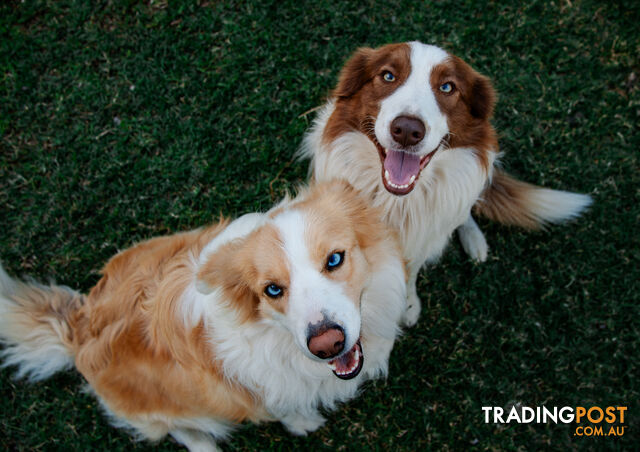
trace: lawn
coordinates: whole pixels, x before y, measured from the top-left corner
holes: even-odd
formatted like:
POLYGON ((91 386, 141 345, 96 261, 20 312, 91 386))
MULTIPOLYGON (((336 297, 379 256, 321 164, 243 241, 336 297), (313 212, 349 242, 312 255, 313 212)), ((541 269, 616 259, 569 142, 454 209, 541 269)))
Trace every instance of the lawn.
MULTIPOLYGON (((347 57, 358 47, 413 39, 437 44, 458 55, 492 79, 500 96, 494 119, 507 169, 518 177, 545 186, 591 193, 595 204, 581 220, 534 234, 480 220, 491 248, 487 263, 472 264, 455 239, 440 263, 421 272, 418 289, 425 305, 418 325, 405 333, 392 353, 389 378, 368 384, 360 397, 330 414, 326 426, 306 438, 290 437, 280 425, 242 426, 224 447, 229 450, 425 450, 632 449, 640 440, 640 386, 638 382, 640 345, 640 133, 640 4, 633 2, 552 1, 446 2, 395 1, 311 2, 285 0, 274 2, 3 1, 0 9, 0 258, 10 273, 55 281, 86 291, 98 280, 100 267, 114 253, 140 240, 207 224, 220 216, 264 209, 306 179, 306 165, 292 158, 313 116, 312 109, 324 101, 347 57), (623 438, 574 437, 575 424, 485 424, 482 406, 507 407, 516 403, 531 406, 629 406, 623 438)), ((179 450, 175 442, 137 443, 107 424, 95 399, 82 391, 82 377, 68 371, 37 385, 11 379, 12 368, 0 372, 0 443, 6 450, 179 450)))

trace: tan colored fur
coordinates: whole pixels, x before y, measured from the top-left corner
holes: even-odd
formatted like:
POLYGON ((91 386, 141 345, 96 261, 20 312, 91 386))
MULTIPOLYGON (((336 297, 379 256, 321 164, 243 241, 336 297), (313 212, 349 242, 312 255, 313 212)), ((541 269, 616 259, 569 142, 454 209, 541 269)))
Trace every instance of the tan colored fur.
MULTIPOLYGON (((324 363, 311 361, 295 349, 278 358, 270 348, 254 353, 264 336, 267 345, 288 350, 296 346, 288 328, 273 325, 274 318, 288 316, 286 291, 290 285, 290 267, 297 262, 286 254, 284 241, 304 237, 304 248, 316 272, 339 283, 349 301, 359 307, 372 271, 393 273, 396 300, 387 301, 393 314, 376 321, 371 312, 387 312, 386 304, 374 300, 381 289, 374 290, 362 310, 369 313, 360 331, 363 349, 370 351, 368 378, 384 372, 405 301, 401 272, 400 248, 396 236, 388 231, 376 210, 368 207, 353 188, 339 181, 308 189, 296 200, 289 199, 273 212, 292 210, 304 213, 288 229, 271 217, 272 223, 257 223, 244 235, 233 236, 236 230, 226 220, 204 229, 144 241, 116 255, 105 265, 97 285, 85 296, 66 288, 13 281, 0 269, 0 338, 7 344, 5 365, 15 364, 38 380, 73 364, 85 378, 117 425, 129 427, 146 438, 158 439, 168 433, 195 450, 202 440, 211 446, 211 436, 224 437, 230 425, 246 421, 280 420, 293 432, 304 433, 320 426, 323 420, 316 412, 319 405, 329 407, 356 394, 358 382, 342 383, 324 363), (280 387, 282 376, 262 387, 260 381, 272 364, 300 387, 290 401, 292 384, 280 387), (327 256, 339 249, 348 253, 343 265, 334 271, 326 269, 327 256), (263 291, 272 282, 284 288, 285 296, 270 299, 263 291), (215 294, 196 291, 198 282, 208 285, 215 294), (298 376, 292 364, 308 368, 298 376), (53 361, 42 347, 60 355, 53 361), (231 238, 216 242, 215 238, 229 232, 231 238), (194 303, 202 315, 191 315, 194 303), (22 350, 31 354, 27 360, 20 355, 22 350), (250 366, 256 361, 261 363, 257 371, 250 366), (319 386, 305 394, 310 384, 319 386), (298 408, 306 417, 296 416, 298 408), (318 377, 304 372, 320 372, 318 377), (302 224, 303 234, 295 229, 302 224)), ((358 339, 359 322, 354 331, 358 339)))
POLYGON ((113 412, 130 419, 154 413, 175 417, 205 416, 240 421, 259 416, 260 408, 245 390, 226 381, 217 367, 201 323, 194 328, 187 328, 177 310, 180 298, 193 277, 193 260, 204 246, 227 225, 224 221, 209 228, 171 236, 151 239, 116 255, 104 268, 103 277, 91 291, 84 306, 75 313, 70 323, 76 334, 74 344, 76 366, 113 412))

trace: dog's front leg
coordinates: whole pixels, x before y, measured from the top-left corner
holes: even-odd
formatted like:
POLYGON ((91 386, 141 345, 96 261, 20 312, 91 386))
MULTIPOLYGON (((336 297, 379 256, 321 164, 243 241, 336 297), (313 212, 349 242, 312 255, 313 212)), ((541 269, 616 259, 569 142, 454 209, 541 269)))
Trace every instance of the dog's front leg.
POLYGON ((309 433, 314 431, 321 427, 326 421, 317 411, 302 414, 297 412, 288 414, 280 419, 280 421, 290 433, 299 436, 305 436, 309 433))
POLYGON ((488 245, 482 232, 470 213, 467 220, 457 228, 458 236, 466 253, 473 259, 479 262, 483 262, 487 259, 488 251, 488 245))
POLYGON ((217 446, 212 436, 204 432, 186 428, 184 429, 176 429, 169 432, 172 437, 179 443, 185 446, 191 452, 219 452, 220 450, 217 446))
POLYGON ((409 275, 407 287, 407 306, 402 318, 402 322, 405 326, 410 327, 414 326, 417 322, 421 311, 421 302, 417 292, 417 278, 421 265, 409 265, 409 275))

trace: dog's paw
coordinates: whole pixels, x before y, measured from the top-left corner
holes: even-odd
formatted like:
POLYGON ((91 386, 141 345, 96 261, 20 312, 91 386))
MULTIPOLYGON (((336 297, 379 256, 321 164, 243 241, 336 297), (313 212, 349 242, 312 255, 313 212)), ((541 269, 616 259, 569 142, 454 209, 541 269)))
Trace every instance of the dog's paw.
POLYGON ((303 436, 320 428, 326 421, 320 414, 316 413, 312 415, 303 416, 298 414, 289 416, 281 420, 282 423, 288 431, 294 435, 303 436))
POLYGON ((458 236, 465 252, 473 259, 479 262, 483 262, 487 259, 488 251, 488 245, 482 232, 475 222, 471 219, 472 225, 468 222, 464 225, 458 228, 458 236))
POLYGON ((404 314, 402 318, 402 322, 405 327, 410 327, 414 326, 417 322, 419 318, 421 311, 421 302, 419 298, 416 293, 409 293, 407 300, 407 307, 404 314))
POLYGON ((211 436, 204 432, 187 429, 178 429, 170 431, 171 436, 179 443, 185 446, 191 452, 220 452, 220 450, 211 436))

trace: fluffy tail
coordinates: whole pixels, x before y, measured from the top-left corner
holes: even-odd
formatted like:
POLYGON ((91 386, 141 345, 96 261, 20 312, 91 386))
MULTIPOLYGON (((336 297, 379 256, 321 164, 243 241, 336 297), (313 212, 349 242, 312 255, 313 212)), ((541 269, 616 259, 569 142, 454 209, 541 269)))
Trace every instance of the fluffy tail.
POLYGON ((11 279, 0 265, 0 340, 5 346, 0 355, 4 360, 2 367, 14 365, 18 367, 16 377, 27 377, 33 381, 44 379, 61 370, 72 367, 74 362, 73 345, 73 330, 69 322, 71 314, 83 304, 84 296, 64 286, 47 286, 32 282, 26 283, 11 279))
POLYGON ((507 225, 514 225, 529 229, 538 229, 543 228, 549 223, 560 223, 577 217, 593 202, 590 196, 582 194, 543 188, 517 180, 496 168, 490 183, 474 206, 475 213, 507 225))

